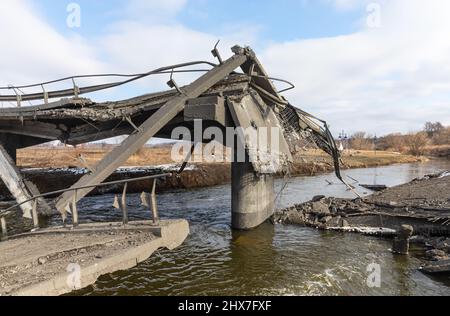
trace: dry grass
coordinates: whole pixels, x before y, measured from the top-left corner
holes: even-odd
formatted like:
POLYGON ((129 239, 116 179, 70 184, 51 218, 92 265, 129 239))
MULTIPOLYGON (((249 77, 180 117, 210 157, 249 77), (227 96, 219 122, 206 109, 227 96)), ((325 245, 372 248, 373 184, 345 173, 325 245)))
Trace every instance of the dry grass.
MULTIPOLYGON (((71 167, 88 167, 93 166, 114 148, 110 147, 104 148, 100 147, 70 148, 72 147, 32 147, 18 151, 18 166, 26 168, 31 168, 35 167, 46 168, 52 167, 56 168, 71 167)), ((156 148, 143 148, 134 155, 126 162, 125 166, 141 166, 158 165, 172 163, 170 148, 164 147, 156 148)))
MULTIPOLYGON (((370 167, 385 166, 400 163, 412 163, 425 161, 428 159, 424 157, 416 157, 392 152, 378 151, 346 151, 342 157, 344 170, 345 169, 365 168, 370 167)), ((293 165, 292 175, 314 175, 333 171, 334 167, 332 159, 326 154, 319 150, 310 150, 295 156, 295 161, 293 165)))
POLYGON ((435 157, 444 158, 450 159, 450 145, 435 145, 433 146, 429 146, 425 148, 425 151, 427 155, 435 157))
POLYGON ((422 162, 428 159, 424 157, 420 157, 392 152, 382 151, 351 151, 343 155, 344 164, 351 168, 378 166, 389 165, 399 163, 407 163, 422 162))
MULTIPOLYGON (((40 168, 87 167, 93 166, 109 152, 113 149, 107 146, 106 148, 90 146, 89 147, 79 148, 64 147, 60 148, 52 147, 34 147, 18 151, 18 165, 25 168, 42 167, 40 168)), ((408 163, 420 161, 424 159, 411 156, 391 152, 357 151, 348 151, 343 156, 343 160, 347 168, 354 168, 387 165, 397 163, 408 163)), ((171 146, 160 146, 162 147, 142 148, 126 162, 125 166, 149 166, 176 163, 171 157, 171 146)), ((296 165, 308 165, 313 164, 318 165, 322 164, 332 166, 331 158, 323 152, 319 150, 307 150, 295 156, 296 165)))

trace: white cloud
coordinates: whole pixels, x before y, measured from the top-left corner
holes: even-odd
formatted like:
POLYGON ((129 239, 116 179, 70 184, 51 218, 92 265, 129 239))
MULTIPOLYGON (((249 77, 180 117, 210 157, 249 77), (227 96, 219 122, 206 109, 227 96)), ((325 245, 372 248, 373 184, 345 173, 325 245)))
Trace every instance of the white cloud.
POLYGON ((2 43, 1 50, 0 66, 1 72, 0 85, 15 84, 27 84, 31 82, 38 82, 69 74, 101 71, 104 64, 95 58, 95 51, 83 38, 75 35, 69 38, 63 36, 56 31, 39 17, 35 8, 26 1, 18 0, 2 0, 0 4, 0 26, 1 32, 0 39, 2 43))
POLYGON ((299 88, 290 95, 290 99, 298 105, 328 120, 336 131, 343 128, 351 131, 367 130, 373 133, 385 133, 391 131, 406 131, 420 129, 426 120, 440 120, 450 125, 450 43, 447 39, 450 32, 450 21, 446 17, 450 9, 450 2, 443 0, 433 0, 425 2, 418 0, 382 1, 382 28, 371 29, 366 27, 357 33, 345 36, 312 40, 302 40, 270 45, 261 57, 273 74, 293 80, 299 88))
POLYGON ((115 63, 120 68, 128 69, 132 71, 142 71, 143 69, 150 69, 164 65, 204 58, 205 52, 209 52, 216 39, 215 37, 204 33, 194 31, 186 28, 181 25, 151 25, 149 26, 138 23, 130 22, 124 22, 114 27, 115 31, 102 38, 100 44, 102 48, 115 63))
POLYGON ((104 51, 115 63, 119 67, 135 71, 158 66, 195 60, 209 60, 214 61, 210 52, 217 40, 221 39, 220 49, 224 56, 231 56, 230 48, 239 42, 241 44, 245 37, 251 44, 254 34, 245 30, 235 32, 231 34, 216 35, 203 32, 196 31, 179 24, 163 25, 165 24, 150 25, 128 21, 124 21, 116 25, 110 33, 101 39, 98 43, 104 51))
MULTIPOLYGON (((230 55, 229 48, 235 44, 256 46, 258 54, 272 76, 282 77, 295 82, 298 89, 287 94, 291 102, 329 121, 335 132, 344 128, 350 131, 365 130, 378 134, 393 131, 407 131, 419 129, 426 120, 439 120, 450 125, 450 43, 447 38, 450 33, 450 22, 447 18, 450 7, 450 1, 444 0, 384 0, 380 1, 382 12, 381 28, 371 29, 363 25, 358 33, 336 37, 265 44, 258 41, 259 28, 254 26, 225 26, 222 34, 193 30, 177 22, 177 14, 186 7, 186 0, 153 1, 134 0, 124 8, 123 20, 109 26, 99 38, 66 37, 57 32, 37 14, 29 2, 22 0, 0 1, 0 29, 9 31, 1 33, 2 49, 0 85, 11 83, 19 84, 45 80, 67 75, 108 71, 117 72, 141 72, 165 65, 193 60, 213 60, 210 51, 217 39, 222 39, 221 50, 225 58, 230 55), (144 18, 152 13, 165 19, 144 18)), ((333 3, 337 8, 349 10, 369 1, 337 0, 322 0, 333 3)), ((167 80, 160 80, 158 88, 167 80)))
MULTIPOLYGON (((11 30, 11 32, 2 32, 1 39, 5 44, 2 50, 0 86, 11 84, 18 85, 39 82, 77 74, 111 72, 118 73, 144 72, 161 66, 195 60, 205 60, 215 61, 210 52, 217 39, 223 39, 220 48, 225 57, 231 55, 230 47, 237 43, 253 39, 257 30, 252 28, 232 29, 226 34, 215 35, 186 28, 172 19, 163 19, 163 17, 174 17, 184 6, 187 0, 154 0, 150 1, 136 0, 129 2, 122 8, 125 13, 122 20, 108 26, 104 31, 104 35, 97 38, 83 38, 75 33, 70 37, 64 36, 51 27, 38 13, 31 2, 23 0, 5 0, 0 2, 0 28, 11 30), (151 18, 151 12, 158 16, 162 19, 151 18), (145 19, 136 18, 145 16, 145 19)), ((129 96, 120 91, 116 93, 100 94, 101 99, 129 96)), ((146 89, 166 88, 165 83, 167 78, 151 82, 157 85, 146 89)), ((176 75, 179 80, 186 76, 176 75)))

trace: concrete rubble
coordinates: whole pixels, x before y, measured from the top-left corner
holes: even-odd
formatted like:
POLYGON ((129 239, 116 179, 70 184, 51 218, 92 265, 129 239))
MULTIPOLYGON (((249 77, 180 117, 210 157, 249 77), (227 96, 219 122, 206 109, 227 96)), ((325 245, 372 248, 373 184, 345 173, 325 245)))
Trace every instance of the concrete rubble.
POLYGON ((426 256, 431 260, 442 262, 449 259, 450 249, 450 200, 449 192, 450 180, 449 172, 426 176, 422 179, 416 179, 410 183, 382 191, 363 199, 359 198, 352 200, 348 199, 328 198, 321 196, 314 197, 311 201, 278 211, 273 215, 273 221, 277 223, 300 225, 326 230, 361 233, 368 235, 395 238, 394 249, 402 249, 395 252, 402 254, 408 254, 409 242, 423 246, 427 251, 426 256))

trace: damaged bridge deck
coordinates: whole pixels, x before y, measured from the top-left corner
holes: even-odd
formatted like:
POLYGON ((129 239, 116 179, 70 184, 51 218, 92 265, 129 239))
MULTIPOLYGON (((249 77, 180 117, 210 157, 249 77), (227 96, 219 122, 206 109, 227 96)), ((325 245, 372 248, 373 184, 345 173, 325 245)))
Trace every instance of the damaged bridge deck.
MULTIPOLYGON (((128 182, 143 180, 136 178, 125 182, 121 202, 117 196, 113 204, 123 212, 123 224, 105 224, 109 229, 79 223, 77 203, 98 186, 112 184, 103 182, 152 138, 178 138, 171 133, 178 127, 186 127, 191 133, 189 140, 195 145, 215 141, 229 146, 243 161, 232 161, 232 227, 236 229, 249 229, 259 226, 274 213, 274 178, 277 173, 289 171, 293 148, 298 140, 307 139, 334 157, 337 176, 341 178, 339 172, 339 152, 326 123, 291 105, 280 93, 251 48, 235 46, 231 57, 223 61, 216 46, 212 52, 220 63, 216 64, 201 61, 163 67, 145 74, 131 75, 92 75, 71 77, 39 84, 17 87, 0 87, 0 102, 16 102, 17 107, 0 109, 0 177, 19 204, 0 212, 1 233, 4 241, 0 242, 0 294, 61 294, 67 291, 65 268, 74 260, 80 263, 83 273, 80 280, 82 286, 93 283, 100 274, 131 267, 144 259, 159 247, 172 248, 181 243, 187 235, 187 222, 169 223, 174 229, 163 229, 158 239, 151 234, 152 228, 128 222, 126 193, 128 182), (16 165, 16 150, 56 140, 71 146, 111 138, 117 136, 127 137, 77 181, 71 188, 43 194, 29 181, 23 177, 16 165), (169 86, 172 90, 149 94, 122 101, 95 102, 80 95, 117 87, 149 76, 170 74, 169 86), (25 217, 32 219, 34 228, 31 234, 24 236, 9 236, 6 218, 11 215, 11 209, 20 207, 25 217), (54 193, 61 194, 54 202, 64 224, 71 223, 71 228, 40 228, 39 214, 52 211, 44 198, 52 197, 54 193), (200 65, 211 67, 190 84, 180 87, 172 76, 178 72, 190 72, 183 67, 200 65), (78 88, 75 81, 83 77, 129 77, 122 81, 78 88), (223 133, 229 127, 246 129, 264 138, 258 140, 241 133, 230 135, 223 133), (49 85, 71 81, 72 87, 64 90, 46 91, 49 85), (222 140, 213 135, 207 136, 203 132, 210 127, 216 127, 215 133, 222 131, 222 140), (40 105, 22 106, 29 101, 38 101, 40 105), (201 132, 196 129, 198 120, 201 120, 201 132), (27 94, 22 91, 32 88, 36 91, 27 94), (223 136, 233 138, 231 146, 223 136), (14 94, 4 95, 4 90, 14 94)), ((143 206, 151 206, 155 225, 159 221, 156 199, 157 178, 168 175, 154 175, 152 193, 142 192, 143 206)), ((184 167, 191 156, 187 152, 184 167)))
MULTIPOLYGON (((28 144, 45 142, 57 140, 70 145, 75 145, 133 133, 142 123, 178 94, 176 90, 162 92, 145 95, 122 101, 97 103, 85 98, 69 98, 60 100, 56 102, 35 106, 21 107, 0 109, 0 133, 16 135, 22 139, 20 147, 28 147, 28 144)), ((249 91, 249 76, 236 74, 229 77, 209 89, 198 98, 188 101, 186 108, 154 135, 159 138, 171 138, 172 130, 178 126, 192 127, 193 119, 202 119, 207 126, 230 126, 234 125, 231 118, 225 110, 225 98, 242 96, 249 91)))
MULTIPOLYGON (((207 143, 213 140, 229 145, 226 139, 217 139, 215 135, 205 136, 203 132, 210 127, 215 127, 222 131, 229 127, 239 127, 248 130, 267 133, 265 140, 255 140, 245 135, 233 135, 233 149, 246 161, 233 161, 233 227, 241 229, 254 228, 264 221, 274 212, 273 176, 279 172, 288 172, 292 157, 291 153, 296 141, 307 138, 333 156, 339 178, 339 154, 335 143, 326 123, 292 106, 280 93, 258 59, 252 49, 236 46, 231 49, 234 54, 228 60, 222 60, 216 47, 212 53, 219 61, 219 65, 200 61, 160 68, 145 74, 135 75, 125 81, 88 87, 77 87, 74 79, 87 76, 71 77, 37 85, 2 88, 14 91, 16 95, 0 95, 0 101, 17 101, 17 108, 0 109, 0 176, 21 206, 26 216, 30 217, 33 207, 30 203, 20 203, 40 194, 35 188, 23 178, 15 165, 17 149, 57 140, 66 144, 75 145, 126 135, 126 139, 109 153, 71 188, 81 189, 64 192, 56 201, 55 206, 64 218, 71 213, 70 205, 79 201, 105 180, 153 137, 172 139, 180 136, 171 134, 176 127, 186 127, 194 137, 188 140, 194 143, 207 143), (139 96, 128 100, 98 103, 79 96, 88 93, 108 89, 153 75, 162 73, 171 74, 168 84, 172 90, 139 96), (181 68, 200 64, 212 67, 190 84, 179 87, 172 76, 181 68), (45 92, 45 85, 70 79, 74 85, 72 89, 45 92), (17 92, 31 87, 43 89, 42 93, 22 94, 17 92), (35 106, 22 106, 23 102, 40 100, 43 104, 35 106), (201 120, 201 135, 196 135, 196 120, 201 120), (238 145, 234 142, 236 136, 238 145)), ((37 205, 40 211, 49 207, 41 198, 37 205)), ((222 136, 228 137, 225 131, 222 136)))
POLYGON ((189 226, 186 220, 163 221, 158 225, 154 225, 150 222, 135 222, 125 227, 116 223, 88 224, 82 225, 75 231, 70 228, 58 227, 43 229, 38 232, 15 237, 7 242, 0 242, 0 295, 24 296, 62 295, 88 286, 95 283, 99 276, 131 268, 150 257, 152 253, 161 248, 174 249, 183 243, 189 232, 189 226))

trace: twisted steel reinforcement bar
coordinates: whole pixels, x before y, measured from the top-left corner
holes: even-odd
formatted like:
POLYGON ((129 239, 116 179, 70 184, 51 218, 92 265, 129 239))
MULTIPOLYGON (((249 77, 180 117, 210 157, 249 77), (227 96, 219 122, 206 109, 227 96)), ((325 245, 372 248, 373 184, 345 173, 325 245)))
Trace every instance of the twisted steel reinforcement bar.
MULTIPOLYGON (((16 102, 18 97, 23 101, 45 100, 46 99, 68 97, 74 95, 74 88, 54 91, 45 91, 45 86, 71 80, 73 83, 75 79, 84 79, 112 77, 117 77, 132 78, 126 80, 97 85, 93 85, 84 87, 78 87, 76 95, 81 95, 108 89, 121 86, 154 75, 202 72, 208 72, 210 69, 200 69, 176 70, 177 69, 198 65, 208 65, 213 67, 217 67, 216 64, 205 61, 195 61, 187 63, 166 66, 148 72, 139 74, 102 74, 82 75, 67 77, 55 80, 35 84, 16 86, 0 87, 0 90, 11 90, 16 91, 14 95, 0 95, 0 102, 16 102), (44 92, 40 93, 26 94, 27 93, 20 94, 16 92, 26 88, 42 88, 44 92)), ((295 88, 295 85, 287 80, 273 77, 267 77, 267 79, 287 84, 290 87, 278 91, 278 93, 286 92, 295 88)), ((259 75, 250 75, 253 77, 264 77, 259 75)))
MULTIPOLYGON (((215 67, 215 64, 204 61, 197 61, 195 62, 191 62, 163 67, 162 67, 144 74, 132 75, 109 74, 101 75, 86 75, 69 77, 37 84, 21 86, 0 87, 0 90, 9 90, 22 89, 36 87, 41 87, 50 84, 80 78, 109 77, 115 76, 116 77, 131 77, 133 78, 123 81, 110 83, 79 88, 78 89, 77 95, 81 95, 124 85, 152 75, 166 73, 171 70, 191 66, 203 64, 209 65, 215 67)), ((0 95, 0 101, 12 102, 17 100, 18 95, 22 101, 42 100, 48 98, 60 98, 72 96, 74 95, 74 88, 70 89, 67 89, 55 91, 30 94, 16 95, 0 95)))

